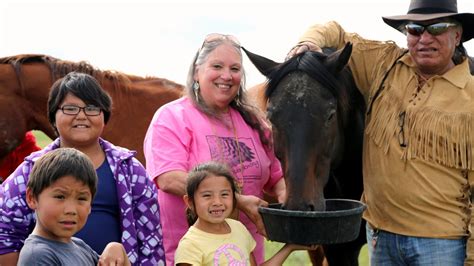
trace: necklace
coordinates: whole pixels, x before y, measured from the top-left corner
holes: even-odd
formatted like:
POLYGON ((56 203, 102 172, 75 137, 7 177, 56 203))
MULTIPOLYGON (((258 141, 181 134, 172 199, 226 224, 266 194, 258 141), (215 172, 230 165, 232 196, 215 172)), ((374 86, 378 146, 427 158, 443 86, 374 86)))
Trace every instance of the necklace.
POLYGON ((231 121, 234 137, 235 145, 236 145, 239 162, 240 166, 241 174, 241 178, 237 180, 237 183, 240 189, 242 189, 244 182, 244 178, 243 165, 241 153, 240 148, 240 143, 238 140, 238 138, 235 125, 234 124, 231 112, 229 111, 229 116, 231 121))
MULTIPOLYGON (((244 174, 243 170, 244 170, 241 152, 240 147, 240 143, 238 140, 237 131, 235 126, 234 123, 232 115, 231 110, 229 110, 229 118, 231 122, 232 129, 233 135, 233 141, 235 146, 237 150, 237 154, 239 162, 240 167, 240 171, 241 177, 239 178, 237 174, 235 176, 237 185, 241 191, 244 184, 244 174)), ((220 157, 222 162, 227 162, 228 164, 228 161, 225 155, 223 146, 225 146, 222 142, 224 141, 223 138, 218 137, 215 127, 212 121, 210 121, 211 129, 216 139, 216 141, 219 151, 220 157)))

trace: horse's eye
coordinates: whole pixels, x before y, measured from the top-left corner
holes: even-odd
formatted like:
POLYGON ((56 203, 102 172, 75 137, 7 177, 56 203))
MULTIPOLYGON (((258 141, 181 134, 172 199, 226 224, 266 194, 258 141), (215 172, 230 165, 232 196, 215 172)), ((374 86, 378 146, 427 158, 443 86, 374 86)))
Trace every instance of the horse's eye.
POLYGON ((336 114, 336 110, 332 109, 334 110, 330 110, 328 114, 327 119, 326 121, 329 122, 333 120, 336 114))

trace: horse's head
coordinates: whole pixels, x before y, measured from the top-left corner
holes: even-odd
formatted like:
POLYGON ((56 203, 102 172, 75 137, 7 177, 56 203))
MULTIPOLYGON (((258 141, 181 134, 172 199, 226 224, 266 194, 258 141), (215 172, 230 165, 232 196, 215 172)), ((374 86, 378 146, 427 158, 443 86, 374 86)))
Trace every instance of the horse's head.
POLYGON ((329 178, 331 167, 337 164, 341 160, 344 141, 343 129, 345 122, 349 98, 348 92, 343 88, 350 73, 346 73, 346 66, 352 50, 351 44, 347 44, 344 48, 328 55, 316 52, 307 52, 296 56, 281 64, 277 63, 258 55, 245 51, 252 62, 268 80, 267 88, 265 93, 267 101, 267 117, 271 121, 276 153, 282 162, 288 193, 288 197, 283 206, 288 209, 301 210, 325 210, 325 203, 323 190, 329 178))
MULTIPOLYGON (((0 118, 0 163, 4 156, 5 156, 19 145, 23 139, 27 130, 27 119, 20 110, 24 107, 16 101, 16 97, 13 95, 5 95, 4 93, 0 93, 0 112, 2 115, 0 118)), ((2 90, 2 86, 0 86, 0 91, 5 92, 5 90, 2 90)))
POLYGON ((26 132, 33 129, 41 130, 46 133, 54 134, 53 130, 45 116, 46 112, 46 103, 51 82, 49 67, 42 62, 44 61, 40 55, 19 55, 15 56, 0 58, 0 157, 0 161, 23 141, 26 132), (46 124, 45 128, 40 124, 46 124))

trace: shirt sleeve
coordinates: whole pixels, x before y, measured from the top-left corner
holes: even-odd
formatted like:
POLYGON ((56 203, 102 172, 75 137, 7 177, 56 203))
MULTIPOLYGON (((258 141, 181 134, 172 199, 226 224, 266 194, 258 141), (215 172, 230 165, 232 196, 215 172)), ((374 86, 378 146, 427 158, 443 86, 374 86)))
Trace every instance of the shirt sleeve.
POLYGON ((245 235, 248 240, 248 246, 250 249, 248 253, 249 255, 254 250, 256 246, 256 242, 252 235, 245 226, 241 222, 240 224, 242 232, 244 232, 245 235))
POLYGON ((179 263, 185 263, 193 265, 202 265, 203 257, 204 255, 200 249, 190 240, 186 238, 182 238, 182 239, 179 243, 175 253, 175 265, 179 263))
POLYGON ((132 181, 133 213, 136 225, 138 244, 138 261, 143 265, 163 265, 165 260, 164 255, 162 228, 161 228, 158 198, 158 191, 155 185, 149 177, 146 171, 140 162, 136 158, 131 158, 133 173, 131 173, 132 181))
POLYGON ((0 254, 4 254, 14 252, 19 252, 23 245, 25 240, 33 229, 34 225, 33 211, 28 206, 26 202, 26 189, 31 167, 30 163, 25 161, 20 165, 0 187, 0 254))
POLYGON ((60 259, 56 255, 54 251, 50 248, 38 248, 32 247, 21 251, 17 266, 32 266, 55 265, 61 265, 62 263, 60 259))
POLYGON ((146 169, 151 177, 153 179, 165 172, 176 170, 188 171, 189 167, 189 149, 192 136, 191 131, 185 123, 185 119, 179 110, 172 110, 165 105, 157 111, 151 123, 145 138, 144 146, 144 150, 146 162, 146 169))
POLYGON ((390 67, 395 60, 403 53, 403 49, 399 47, 392 41, 383 41, 369 40, 362 37, 356 33, 349 33, 344 30, 341 25, 334 21, 323 24, 316 24, 310 27, 302 36, 299 40, 299 42, 309 41, 315 44, 322 48, 326 47, 330 48, 339 49, 343 48, 347 42, 352 43, 352 52, 349 62, 349 66, 352 72, 356 84, 363 95, 367 98, 371 89, 376 82, 375 78, 384 74, 390 67))
POLYGON ((269 149, 265 149, 267 153, 267 155, 271 163, 270 166, 270 177, 264 187, 265 192, 266 191, 271 191, 273 187, 279 180, 283 178, 283 172, 280 161, 278 159, 275 155, 273 148, 273 147, 269 149))

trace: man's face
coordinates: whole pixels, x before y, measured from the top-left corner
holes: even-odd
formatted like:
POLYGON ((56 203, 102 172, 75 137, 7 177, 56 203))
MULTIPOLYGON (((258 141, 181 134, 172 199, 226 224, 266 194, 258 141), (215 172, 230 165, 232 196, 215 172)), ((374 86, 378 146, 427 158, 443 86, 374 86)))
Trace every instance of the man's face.
POLYGON ((451 69, 454 65, 452 58, 455 48, 460 42, 462 34, 462 30, 460 26, 452 26, 446 27, 446 30, 438 34, 436 33, 430 33, 426 28, 427 26, 439 23, 453 23, 445 20, 440 19, 428 21, 418 22, 414 24, 425 26, 425 30, 420 34, 407 32, 407 45, 411 56, 421 74, 432 75, 440 75, 451 69))

